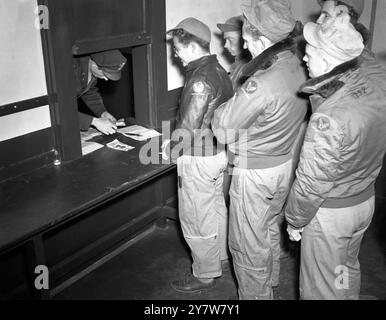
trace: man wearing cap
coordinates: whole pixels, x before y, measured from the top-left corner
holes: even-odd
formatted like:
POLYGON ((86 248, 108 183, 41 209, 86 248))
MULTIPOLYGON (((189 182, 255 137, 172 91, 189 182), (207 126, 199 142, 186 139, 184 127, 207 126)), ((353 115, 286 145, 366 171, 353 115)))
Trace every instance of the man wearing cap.
POLYGON ((224 46, 228 51, 235 59, 234 63, 230 67, 230 76, 233 86, 235 92, 240 85, 239 79, 242 74, 242 67, 250 61, 250 56, 248 51, 243 49, 242 30, 243 20, 243 16, 236 16, 232 17, 222 24, 217 24, 218 28, 222 31, 225 42, 224 46))
POLYGON ((285 210, 290 239, 297 241, 301 239, 300 299, 358 299, 360 291, 360 268, 358 257, 361 241, 372 219, 374 208, 374 184, 381 168, 386 146, 386 103, 386 72, 380 65, 369 74, 363 67, 363 39, 359 32, 351 25, 349 15, 341 15, 329 24, 319 24, 309 23, 305 25, 304 34, 307 44, 305 58, 311 79, 301 87, 302 91, 311 95, 311 101, 314 112, 308 126, 295 181, 290 192, 285 210))
POLYGON ((91 125, 103 133, 108 135, 116 132, 116 118, 107 112, 102 99, 98 91, 97 84, 97 79, 118 81, 121 77, 121 71, 127 60, 118 50, 110 50, 78 58, 74 58, 74 65, 77 89, 77 98, 81 98, 94 116, 80 112, 79 113, 80 130, 87 130, 91 125))
POLYGON ((365 46, 369 42, 371 35, 369 30, 362 24, 358 22, 359 19, 363 12, 364 8, 364 0, 344 0, 340 1, 334 0, 317 0, 322 9, 319 17, 317 21, 318 24, 327 23, 334 20, 338 16, 343 13, 350 15, 350 20, 353 25, 362 36, 364 41, 365 46))
POLYGON ((280 250, 280 240, 277 219, 286 199, 293 174, 292 150, 307 110, 307 101, 298 97, 297 93, 299 86, 305 81, 306 76, 299 60, 295 54, 297 44, 293 32, 296 22, 291 13, 289 3, 283 0, 264 0, 254 2, 253 6, 242 6, 244 15, 243 36, 245 44, 254 59, 248 65, 250 77, 236 93, 233 98, 216 110, 212 125, 219 142, 228 144, 230 161, 234 167, 230 195, 229 246, 232 254, 234 267, 239 286, 238 291, 240 299, 273 299, 272 287, 278 285, 278 273, 280 250))
POLYGON ((186 69, 185 85, 181 96, 176 128, 171 135, 171 141, 165 141, 162 146, 164 159, 171 155, 173 160, 177 157, 179 215, 182 231, 185 239, 190 248, 193 262, 192 267, 193 274, 190 273, 183 278, 175 281, 171 284, 176 291, 187 293, 196 292, 212 288, 215 284, 215 278, 222 276, 222 261, 227 261, 227 211, 222 190, 223 178, 223 173, 227 165, 227 160, 225 151, 218 148, 211 127, 212 114, 220 104, 228 100, 233 94, 232 84, 227 73, 220 65, 215 55, 210 55, 211 32, 205 24, 194 18, 187 18, 182 21, 174 28, 167 32, 172 38, 175 56, 179 58, 186 69))

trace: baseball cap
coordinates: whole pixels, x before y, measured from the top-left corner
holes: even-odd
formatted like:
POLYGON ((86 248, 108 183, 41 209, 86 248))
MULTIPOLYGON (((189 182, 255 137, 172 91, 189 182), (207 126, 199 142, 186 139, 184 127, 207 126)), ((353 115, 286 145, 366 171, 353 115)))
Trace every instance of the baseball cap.
POLYGON ((266 37, 272 41, 275 42, 281 41, 289 35, 295 27, 296 21, 293 16, 291 11, 289 2, 286 0, 257 0, 259 1, 254 1, 252 5, 242 5, 242 9, 243 13, 250 23, 255 27, 266 37))
POLYGON ((182 29, 191 34, 202 40, 203 40, 209 43, 211 42, 211 32, 208 26, 196 18, 190 17, 181 21, 177 26, 172 29, 168 30, 167 33, 168 34, 173 31, 180 29, 182 29))
POLYGON ((242 32, 243 20, 243 16, 241 15, 239 16, 237 16, 229 18, 224 24, 217 24, 217 26, 223 33, 228 32, 242 32))
MULTIPOLYGON (((364 8, 364 0, 338 0, 341 2, 347 5, 347 6, 351 6, 360 17, 363 12, 364 8)), ((317 0, 320 6, 322 7, 324 3, 327 0, 317 0)))
POLYGON ((121 76, 121 70, 128 60, 123 56, 119 50, 110 50, 108 51, 91 54, 91 58, 101 69, 108 79, 116 81, 120 80, 121 76))
POLYGON ((342 18, 330 25, 322 25, 311 22, 307 23, 304 27, 304 36, 307 42, 313 46, 320 49, 337 60, 344 62, 351 60, 359 56, 362 52, 364 48, 363 39, 361 35, 352 25, 349 21, 349 19, 342 18))

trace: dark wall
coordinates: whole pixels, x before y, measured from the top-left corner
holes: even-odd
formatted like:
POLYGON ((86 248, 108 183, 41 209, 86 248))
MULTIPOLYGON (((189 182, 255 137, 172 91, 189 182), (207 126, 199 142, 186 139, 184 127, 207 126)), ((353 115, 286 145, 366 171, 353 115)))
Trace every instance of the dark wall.
POLYGON ((122 54, 127 58, 127 62, 125 66, 122 70, 122 78, 118 81, 107 81, 99 79, 97 84, 105 105, 106 109, 114 116, 118 119, 130 117, 135 118, 134 98, 132 57, 130 48, 121 50, 122 54))

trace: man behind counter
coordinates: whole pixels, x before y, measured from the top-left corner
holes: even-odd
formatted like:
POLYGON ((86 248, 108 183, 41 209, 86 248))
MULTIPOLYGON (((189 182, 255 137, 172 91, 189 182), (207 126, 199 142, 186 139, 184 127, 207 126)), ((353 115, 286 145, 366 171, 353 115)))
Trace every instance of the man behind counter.
POLYGON ((115 117, 108 112, 105 107, 97 86, 97 79, 111 80, 116 81, 120 80, 121 76, 121 71, 128 60, 117 50, 111 50, 93 54, 84 57, 74 58, 74 67, 76 78, 76 82, 77 98, 80 98, 94 115, 94 116, 85 113, 79 112, 79 116, 80 130, 88 130, 90 126, 94 126, 99 131, 106 135, 115 134, 117 127, 115 117))

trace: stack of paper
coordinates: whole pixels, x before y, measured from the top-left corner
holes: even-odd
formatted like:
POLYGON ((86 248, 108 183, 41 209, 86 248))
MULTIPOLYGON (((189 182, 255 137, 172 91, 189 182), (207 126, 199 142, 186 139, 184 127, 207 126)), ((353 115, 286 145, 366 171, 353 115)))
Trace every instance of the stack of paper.
POLYGON ((104 145, 94 142, 82 141, 82 154, 83 156, 95 151, 103 147, 104 147, 104 145))
POLYGON ((85 132, 83 131, 80 132, 81 137, 81 141, 86 141, 90 140, 95 137, 98 136, 102 135, 102 133, 93 128, 90 128, 89 130, 85 132))
POLYGON ((151 129, 150 129, 137 125, 133 125, 128 127, 118 129, 117 131, 127 137, 129 137, 135 140, 140 141, 142 141, 155 137, 163 135, 155 130, 151 129))

